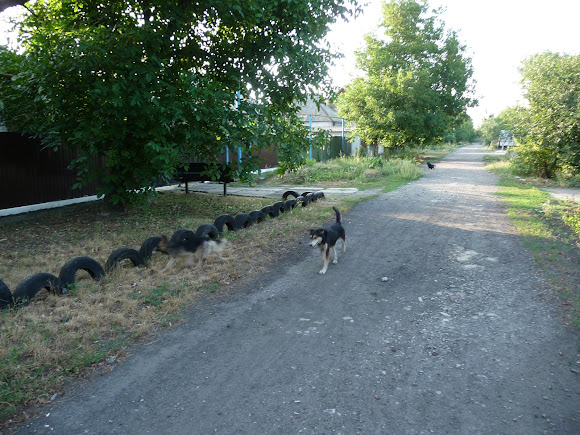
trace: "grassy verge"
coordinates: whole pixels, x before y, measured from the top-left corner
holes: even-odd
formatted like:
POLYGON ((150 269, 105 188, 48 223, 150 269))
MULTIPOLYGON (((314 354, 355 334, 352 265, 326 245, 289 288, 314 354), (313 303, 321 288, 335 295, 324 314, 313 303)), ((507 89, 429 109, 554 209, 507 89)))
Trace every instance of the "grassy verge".
MULTIPOLYGON (((177 267, 166 273, 161 270, 169 260, 160 253, 155 253, 146 268, 135 268, 129 263, 97 282, 93 281, 87 272, 77 273, 77 283, 68 295, 56 296, 43 290, 31 302, 29 306, 3 310, 0 315, 0 423, 6 424, 21 418, 24 405, 46 402, 61 392, 66 381, 97 371, 107 371, 124 358, 130 345, 147 338, 158 330, 180 321, 184 308, 208 294, 226 294, 234 283, 265 271, 285 253, 279 247, 290 246, 292 250, 308 228, 331 218, 330 207, 336 205, 346 212, 353 202, 325 199, 240 231, 224 234, 232 246, 224 253, 225 261, 210 261, 204 266, 203 273, 191 268, 177 267), (248 256, 246 252, 259 252, 260 256, 248 256)), ((194 230, 201 224, 212 223, 219 214, 248 212, 273 203, 273 199, 172 193, 160 196, 156 204, 147 210, 135 210, 122 215, 106 213, 98 203, 40 214, 35 218, 17 222, 2 222, 2 243, 9 248, 0 251, 0 278, 13 290, 26 277, 39 272, 46 272, 58 275, 60 268, 68 260, 77 256, 90 256, 104 265, 111 251, 123 245, 137 249, 150 236, 165 234, 170 235, 177 229, 188 228, 194 230)))
POLYGON ((573 327, 580 328, 580 272, 578 268, 580 261, 580 235, 578 231, 580 218, 580 207, 571 201, 558 201, 536 186, 533 181, 514 176, 511 172, 509 161, 503 157, 486 156, 487 168, 500 176, 499 193, 507 205, 509 216, 513 221, 526 246, 532 253, 537 264, 545 273, 551 286, 566 309, 567 319, 573 327))
POLYGON ((420 149, 412 149, 399 152, 386 159, 379 157, 371 157, 358 155, 338 158, 322 162, 308 161, 306 165, 295 172, 287 174, 282 178, 273 173, 267 173, 263 182, 265 184, 318 185, 332 183, 332 187, 356 187, 362 190, 380 188, 384 192, 396 189, 401 185, 421 177, 425 168, 420 166, 423 161, 428 160, 435 162, 442 158, 451 151, 457 148, 456 146, 438 146, 426 150, 420 149))

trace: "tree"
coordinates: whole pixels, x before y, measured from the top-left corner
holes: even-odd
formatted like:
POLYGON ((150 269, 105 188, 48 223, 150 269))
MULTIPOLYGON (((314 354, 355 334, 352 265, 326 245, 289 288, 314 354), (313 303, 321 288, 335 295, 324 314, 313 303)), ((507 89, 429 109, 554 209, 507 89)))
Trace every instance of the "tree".
POLYGON ((501 130, 505 130, 506 128, 505 124, 501 116, 490 115, 489 117, 484 119, 479 129, 478 130, 485 145, 489 145, 491 142, 499 140, 501 130))
POLYGON ((441 139, 446 133, 463 122, 465 109, 477 103, 471 96, 470 80, 472 75, 471 59, 465 55, 465 47, 461 45, 455 32, 444 32, 444 23, 438 20, 439 10, 432 11, 432 15, 427 16, 428 6, 426 1, 394 0, 383 4, 383 20, 381 25, 386 37, 386 41, 370 35, 366 36, 366 48, 357 53, 357 66, 365 73, 365 77, 356 79, 346 87, 345 92, 339 96, 338 103, 341 114, 356 124, 356 134, 368 144, 395 148, 410 144, 422 145, 441 139))
POLYGON ((240 177, 245 178, 258 166, 254 155, 263 147, 276 148, 277 134, 285 133, 281 156, 293 156, 280 165, 285 170, 292 170, 300 161, 297 157, 309 146, 307 132, 296 115, 298 103, 312 93, 329 88, 328 66, 335 55, 319 43, 337 17, 347 18, 357 7, 357 0, 245 0, 190 2, 179 0, 118 0, 103 2, 88 0, 43 0, 27 6, 30 12, 21 27, 23 52, 18 71, 0 94, 4 104, 3 119, 21 131, 41 135, 45 145, 53 148, 67 146, 78 150, 79 156, 74 163, 82 184, 92 178, 100 179, 100 190, 111 202, 126 205, 154 193, 150 183, 156 178, 169 176, 193 155, 214 164, 212 173, 217 174, 219 157, 229 148, 240 149, 243 157, 236 169, 240 177), (91 167, 92 155, 105 160, 105 169, 91 167))
POLYGON ((547 52, 533 56, 523 61, 520 69, 525 96, 528 100, 529 106, 525 113, 525 117, 519 116, 521 129, 525 131, 518 148, 515 164, 521 170, 540 176, 550 178, 557 174, 567 177, 580 176, 580 56, 565 55, 547 52))
POLYGON ((457 143, 470 142, 474 140, 476 136, 474 127, 473 126, 473 122, 470 117, 466 117, 454 130, 455 142, 457 143))

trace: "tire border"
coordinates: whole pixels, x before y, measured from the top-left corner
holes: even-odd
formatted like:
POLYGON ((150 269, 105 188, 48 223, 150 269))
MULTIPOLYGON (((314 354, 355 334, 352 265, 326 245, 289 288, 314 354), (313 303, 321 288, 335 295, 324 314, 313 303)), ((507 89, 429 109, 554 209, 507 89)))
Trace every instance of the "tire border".
POLYGON ((43 289, 47 289, 49 291, 53 291, 58 294, 60 293, 60 286, 58 277, 49 273, 36 273, 26 278, 16 287, 12 296, 15 305, 19 304, 28 305, 30 301, 37 293, 43 289))
POLYGON ((146 265, 143 256, 136 250, 132 248, 125 247, 121 247, 113 251, 109 256, 106 262, 105 269, 106 273, 117 269, 119 263, 125 259, 129 259, 135 267, 146 265))
POLYGON ((92 279, 98 281, 106 274, 99 262, 90 257, 84 256, 79 256, 68 261, 61 267, 58 278, 61 293, 63 294, 67 293, 68 286, 76 282, 76 273, 80 270, 84 270, 88 272, 92 279))

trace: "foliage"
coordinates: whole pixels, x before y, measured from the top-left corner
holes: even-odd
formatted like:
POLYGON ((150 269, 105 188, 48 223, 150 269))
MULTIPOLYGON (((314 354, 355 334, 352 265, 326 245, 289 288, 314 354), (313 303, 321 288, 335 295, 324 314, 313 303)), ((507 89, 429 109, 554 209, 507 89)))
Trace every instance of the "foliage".
POLYGON ((478 130, 478 132, 484 144, 488 145, 492 142, 498 140, 500 135, 501 130, 505 130, 506 129, 503 121, 501 117, 492 115, 483 120, 481 125, 478 130))
POLYGON ((532 56, 524 61, 520 69, 525 95, 529 102, 529 108, 520 123, 526 130, 526 134, 521 140, 514 163, 523 171, 542 177, 551 178, 558 174, 568 177, 580 176, 580 56, 563 55, 547 52, 532 56))
POLYGON ((465 143, 472 142, 476 137, 476 133, 474 128, 472 119, 467 116, 463 121, 449 132, 448 132, 444 138, 444 142, 459 143, 465 143))
POLYGON ((445 32, 443 22, 438 19, 439 10, 434 10, 429 16, 427 1, 395 0, 383 4, 383 20, 381 25, 387 41, 370 35, 366 35, 366 47, 357 54, 357 66, 365 73, 365 77, 353 80, 337 100, 340 114, 356 124, 356 134, 369 145, 383 145, 388 148, 395 149, 411 144, 421 145, 438 141, 449 131, 463 122, 465 109, 476 103, 471 97, 472 92, 470 81, 473 72, 470 58, 465 55, 465 47, 459 42, 456 32, 445 32))
MULTIPOLYGON (((328 67, 334 56, 321 42, 333 20, 350 16, 358 5, 356 0, 275 1, 269 0, 235 0, 227 2, 213 0, 202 2, 119 0, 102 3, 89 0, 44 0, 28 5, 30 13, 21 27, 23 51, 17 72, 0 92, 5 108, 2 115, 9 126, 20 131, 39 135, 47 146, 54 148, 64 146, 79 150, 74 164, 82 184, 95 177, 101 181, 100 191, 113 203, 125 205, 146 200, 154 192, 151 187, 152 180, 170 176, 192 156, 215 164, 212 174, 217 174, 217 165, 226 148, 242 150, 242 161, 234 168, 243 180, 259 165, 254 155, 262 148, 280 148, 284 171, 299 166, 301 152, 308 147, 307 130, 301 127, 296 105, 310 94, 328 88, 328 67), (105 168, 94 167, 95 156, 104 159, 105 168), (279 144, 276 139, 282 131, 285 137, 279 144)), ((0 68, 13 67, 14 59, 6 64, 2 55, 0 68)))
POLYGON ((482 124, 477 132, 482 139, 484 144, 487 145, 494 141, 499 141, 501 130, 508 130, 512 132, 515 140, 521 139, 526 135, 528 126, 527 125, 528 109, 522 106, 513 106, 505 109, 496 116, 492 115, 483 120, 482 124))
POLYGON ((576 207, 569 211, 563 214, 563 220, 572 230, 579 239, 580 237, 580 205, 577 205, 576 207))
POLYGON ((577 272, 580 259, 579 242, 580 233, 571 234, 570 229, 574 230, 574 222, 578 223, 578 206, 573 206, 571 201, 553 201, 546 192, 529 183, 515 177, 502 167, 498 169, 485 166, 500 176, 498 194, 503 198, 508 210, 508 214, 512 220, 527 249, 533 253, 535 261, 540 269, 545 272, 549 282, 562 301, 562 305, 566 306, 567 316, 576 329, 580 327, 580 277, 577 272), (570 224, 570 215, 572 215, 573 225, 570 224))
MULTIPOLYGON (((346 157, 341 157, 321 162, 311 162, 293 173, 285 175, 279 182, 301 185, 331 183, 335 186, 340 185, 347 185, 353 187, 366 188, 379 187, 394 182, 400 184, 419 178, 423 172, 414 158, 392 158, 386 159, 376 156, 368 156, 357 155, 346 157)), ((270 183, 277 181, 270 179, 270 183)))

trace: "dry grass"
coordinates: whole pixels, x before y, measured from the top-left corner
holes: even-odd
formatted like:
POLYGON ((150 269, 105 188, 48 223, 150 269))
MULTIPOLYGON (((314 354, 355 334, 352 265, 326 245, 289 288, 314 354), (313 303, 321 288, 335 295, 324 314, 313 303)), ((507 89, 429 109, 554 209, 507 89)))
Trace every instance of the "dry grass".
MULTIPOLYGON (((156 252, 147 267, 135 268, 129 263, 95 283, 85 271, 78 272, 76 284, 68 295, 56 296, 43 290, 25 307, 3 310, 0 315, 0 426, 25 418, 26 405, 48 401, 56 393, 60 393, 65 382, 96 370, 109 370, 107 359, 123 360, 130 345, 153 334, 160 328, 172 325, 179 321, 184 309, 209 293, 229 292, 233 284, 266 271, 285 254, 283 247, 295 249, 306 234, 307 229, 331 218, 330 207, 336 205, 346 212, 349 202, 325 199, 240 231, 223 234, 231 243, 224 255, 225 261, 209 260, 202 271, 179 264, 165 274, 162 270, 168 260, 166 256, 156 252)), ((219 214, 248 212, 273 203, 274 199, 213 196, 198 194, 171 193, 160 196, 157 203, 147 210, 137 210, 124 214, 108 213, 98 204, 42 213, 25 221, 3 221, 0 236, 3 248, 0 252, 0 277, 12 291, 25 278, 37 272, 48 272, 58 276, 61 267, 67 260, 79 256, 91 256, 104 266, 109 254, 118 247, 125 246, 137 249, 144 240, 154 235, 171 234, 177 229, 186 228, 194 230, 201 224, 212 223, 219 214)))

